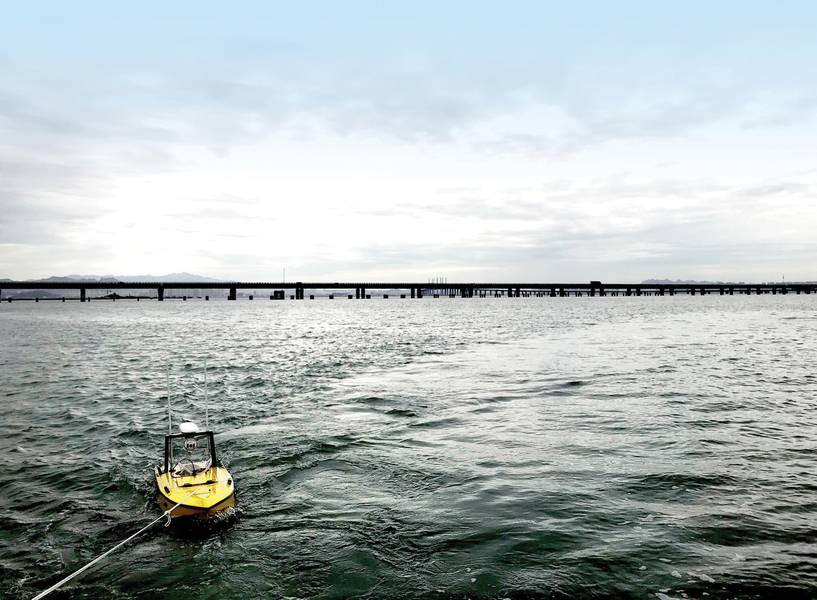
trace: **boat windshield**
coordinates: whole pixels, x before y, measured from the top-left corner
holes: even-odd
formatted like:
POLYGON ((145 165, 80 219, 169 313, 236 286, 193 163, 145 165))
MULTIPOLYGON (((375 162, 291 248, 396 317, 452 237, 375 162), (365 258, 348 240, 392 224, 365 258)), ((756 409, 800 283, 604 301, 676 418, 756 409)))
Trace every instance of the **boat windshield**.
POLYGON ((210 446, 210 437, 206 435, 176 437, 171 440, 169 461, 173 477, 191 476, 206 470, 212 466, 212 450, 210 446))

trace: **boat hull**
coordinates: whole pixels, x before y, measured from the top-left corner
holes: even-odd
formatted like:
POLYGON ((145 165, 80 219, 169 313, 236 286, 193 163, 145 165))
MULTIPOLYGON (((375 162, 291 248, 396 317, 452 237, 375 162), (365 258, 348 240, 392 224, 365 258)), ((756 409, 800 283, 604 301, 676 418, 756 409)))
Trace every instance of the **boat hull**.
POLYGON ((171 517, 192 517, 207 518, 235 505, 235 495, 232 477, 224 467, 211 467, 194 475, 187 475, 177 476, 170 473, 156 473, 156 481, 159 503, 164 511, 172 509, 171 517))
MULTIPOLYGON (((175 508, 171 514, 173 518, 194 518, 208 520, 216 516, 217 514, 235 506, 235 495, 233 494, 219 503, 209 508, 193 507, 182 504, 175 508)), ((177 503, 170 500, 160 492, 157 495, 157 501, 162 511, 167 511, 174 507, 177 503)))

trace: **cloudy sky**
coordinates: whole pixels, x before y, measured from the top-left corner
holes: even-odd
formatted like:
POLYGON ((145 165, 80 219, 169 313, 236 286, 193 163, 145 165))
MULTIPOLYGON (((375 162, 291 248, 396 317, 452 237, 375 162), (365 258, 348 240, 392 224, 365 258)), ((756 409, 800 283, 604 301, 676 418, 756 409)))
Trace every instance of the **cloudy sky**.
POLYGON ((236 279, 278 279, 325 280, 447 277, 451 280, 639 280, 651 277, 751 280, 817 279, 817 34, 817 2, 722 2, 286 2, 21 2, 5 4, 0 29, 0 277, 24 278, 73 274, 157 274, 179 271, 236 279))

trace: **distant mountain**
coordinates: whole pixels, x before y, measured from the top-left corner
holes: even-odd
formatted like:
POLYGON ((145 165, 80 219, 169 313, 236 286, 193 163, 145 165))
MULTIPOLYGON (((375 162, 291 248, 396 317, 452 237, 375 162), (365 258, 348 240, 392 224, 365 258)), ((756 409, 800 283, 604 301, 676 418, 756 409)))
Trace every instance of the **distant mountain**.
POLYGON ((185 272, 173 273, 159 276, 149 275, 123 276, 117 276, 116 279, 123 282, 142 282, 146 281, 169 282, 221 282, 225 280, 206 277, 185 272))
MULTIPOLYGON (((193 274, 185 272, 162 275, 146 275, 126 276, 104 275, 106 276, 92 275, 78 275, 74 274, 66 276, 53 276, 45 278, 25 280, 33 283, 40 282, 58 283, 63 282, 94 282, 107 283, 124 282, 128 283, 141 282, 220 282, 225 280, 216 279, 193 274)), ((0 281, 14 281, 11 279, 5 278, 0 281)))
MULTIPOLYGON (((78 296, 79 292, 76 288, 43 290, 36 287, 41 283, 57 284, 69 282, 96 283, 106 284, 151 282, 164 283, 172 282, 181 283, 199 282, 206 283, 217 283, 225 281, 183 272, 158 276, 154 275, 118 276, 110 275, 101 276, 95 275, 83 275, 53 276, 46 278, 24 280, 31 286, 29 289, 13 291, 7 290, 1 294, 3 299, 30 299, 39 298, 43 299, 64 297, 73 298, 78 296)), ((117 287, 118 293, 126 295, 145 295, 145 290, 130 290, 117 287)), ((226 295, 226 290, 211 290, 206 294, 215 297, 221 297, 226 295)), ((102 297, 107 290, 88 291, 89 297, 102 297)), ((195 295, 197 290, 185 290, 179 294, 195 295)), ((11 279, 0 279, 0 291, 3 281, 15 281, 11 279)), ((173 290, 165 288, 166 294, 173 294, 173 290)), ((207 289, 206 286, 200 289, 207 289)))

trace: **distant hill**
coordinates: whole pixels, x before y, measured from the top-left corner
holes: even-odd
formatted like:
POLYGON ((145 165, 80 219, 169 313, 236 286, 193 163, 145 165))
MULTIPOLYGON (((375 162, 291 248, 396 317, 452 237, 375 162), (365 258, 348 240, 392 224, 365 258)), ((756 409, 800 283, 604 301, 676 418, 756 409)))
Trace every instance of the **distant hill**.
MULTIPOLYGON (((106 283, 123 282, 127 283, 140 282, 220 282, 225 280, 206 277, 185 272, 162 275, 144 275, 126 276, 106 275, 102 276, 96 275, 80 275, 74 274, 66 276, 52 276, 45 278, 24 280, 34 283, 39 282, 52 282, 56 283, 65 282, 97 282, 106 283)), ((0 281, 13 281, 12 279, 4 278, 0 281)))
MULTIPOLYGON (((183 272, 164 275, 138 275, 134 276, 94 275, 81 275, 55 276, 39 279, 32 279, 24 280, 32 284, 30 289, 11 291, 7 290, 1 294, 3 299, 27 299, 42 298, 77 297, 79 293, 77 289, 64 289, 43 290, 37 288, 37 283, 44 283, 57 284, 66 282, 103 283, 123 283, 156 282, 160 283, 175 282, 181 283, 198 282, 205 282, 216 283, 225 281, 183 272)), ((122 295, 145 295, 145 290, 132 290, 117 288, 122 295)), ((226 294, 226 290, 213 290, 206 293, 214 297, 220 297, 226 294)), ((91 291, 88 297, 92 297, 105 295, 103 291, 91 291)), ((184 290, 181 294, 195 295, 196 290, 184 290)), ((0 280, 0 290, 2 290, 2 281, 15 281, 11 279, 5 278, 0 280)), ((172 295, 175 291, 166 289, 166 294, 172 295)))
POLYGON ((206 277, 185 272, 173 273, 159 276, 149 275, 123 276, 117 276, 116 279, 125 282, 142 282, 146 281, 171 282, 220 282, 225 280, 206 277))

